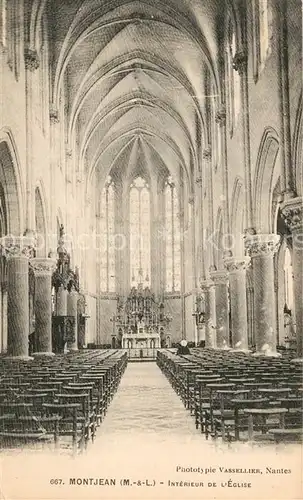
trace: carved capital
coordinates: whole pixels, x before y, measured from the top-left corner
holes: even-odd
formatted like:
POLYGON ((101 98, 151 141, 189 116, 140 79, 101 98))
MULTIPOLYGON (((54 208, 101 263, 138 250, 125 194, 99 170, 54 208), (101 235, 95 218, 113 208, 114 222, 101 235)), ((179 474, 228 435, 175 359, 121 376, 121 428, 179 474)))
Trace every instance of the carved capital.
POLYGON ((56 124, 59 123, 59 113, 58 109, 52 108, 50 110, 50 121, 52 124, 56 124))
POLYGON ((303 211, 303 197, 293 198, 285 202, 282 206, 282 215, 284 219, 286 224, 290 229, 292 231, 302 230, 303 226, 303 217, 302 219, 303 211))
POLYGON ((15 237, 11 235, 7 235, 0 239, 0 244, 4 254, 7 258, 20 257, 32 258, 35 245, 35 238, 33 237, 25 236, 15 237))
POLYGON ((37 51, 27 48, 26 50, 25 48, 24 54, 25 68, 30 71, 32 72, 39 68, 40 63, 37 51))
POLYGON ((250 257, 244 257, 240 259, 239 259, 233 257, 225 259, 224 264, 225 267, 228 272, 232 272, 243 271, 247 269, 247 268, 250 264, 250 257))
POLYGON ((209 147, 204 149, 202 155, 203 159, 207 160, 205 161, 210 161, 212 156, 211 153, 211 148, 209 147))
POLYGON ((210 276, 211 278, 215 284, 216 285, 227 285, 228 283, 228 275, 226 271, 224 270, 220 270, 218 271, 214 271, 210 273, 210 276))
POLYGON ((221 127, 225 126, 226 122, 226 109, 223 105, 217 112, 215 116, 215 120, 219 125, 221 127))
POLYGON ((32 268, 36 276, 40 276, 47 275, 51 276, 53 272, 54 272, 56 268, 57 260, 53 258, 34 258, 30 260, 30 265, 32 268))
POLYGON ((245 241, 245 248, 247 252, 250 257, 255 257, 273 255, 278 249, 280 240, 280 236, 276 234, 258 234, 246 236, 245 241))
POLYGON ((248 58, 246 50, 241 50, 243 51, 238 51, 235 55, 233 59, 233 68, 241 75, 243 75, 245 71, 246 71, 248 58))
POLYGON ((205 279, 200 281, 200 286, 203 292, 207 292, 210 288, 215 286, 215 284, 212 280, 208 279, 205 279))
POLYGON ((198 185, 202 185, 202 177, 200 176, 196 178, 196 182, 198 185))
POLYGON ((72 149, 66 148, 66 156, 67 158, 71 158, 72 156, 72 149))
POLYGON ((190 196, 188 200, 188 203, 192 205, 193 205, 195 200, 194 197, 195 196, 190 196))
POLYGON ((84 176, 82 172, 81 170, 81 172, 77 172, 76 175, 76 182, 80 184, 84 182, 84 176))

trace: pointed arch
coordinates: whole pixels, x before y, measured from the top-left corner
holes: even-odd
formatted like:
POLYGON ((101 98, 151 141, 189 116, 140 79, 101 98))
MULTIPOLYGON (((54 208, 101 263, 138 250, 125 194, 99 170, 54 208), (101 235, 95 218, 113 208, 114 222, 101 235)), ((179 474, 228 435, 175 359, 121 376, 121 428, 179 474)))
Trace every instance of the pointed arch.
POLYGON ((272 196, 278 171, 277 170, 277 158, 279 151, 279 136, 275 129, 271 127, 267 127, 263 134, 258 152, 254 183, 254 200, 256 227, 257 231, 264 232, 270 232, 272 224, 272 196))
POLYGON ((3 187, 5 202, 5 206, 7 217, 7 232, 16 235, 22 235, 24 226, 23 215, 24 197, 19 157, 16 144, 11 130, 7 128, 0 129, 0 180, 3 187))

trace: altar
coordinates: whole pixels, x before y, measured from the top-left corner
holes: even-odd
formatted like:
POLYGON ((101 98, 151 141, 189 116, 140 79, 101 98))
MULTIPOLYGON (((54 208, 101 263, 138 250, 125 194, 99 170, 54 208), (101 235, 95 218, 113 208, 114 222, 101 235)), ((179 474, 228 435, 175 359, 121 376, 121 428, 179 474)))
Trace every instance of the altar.
POLYGON ((133 287, 127 298, 119 297, 117 304, 117 312, 112 319, 113 324, 112 341, 112 347, 117 348, 121 348, 130 350, 139 349, 145 352, 162 347, 164 337, 168 319, 164 314, 164 307, 163 302, 156 300, 154 295, 148 287, 144 288, 140 283, 137 288, 133 287))

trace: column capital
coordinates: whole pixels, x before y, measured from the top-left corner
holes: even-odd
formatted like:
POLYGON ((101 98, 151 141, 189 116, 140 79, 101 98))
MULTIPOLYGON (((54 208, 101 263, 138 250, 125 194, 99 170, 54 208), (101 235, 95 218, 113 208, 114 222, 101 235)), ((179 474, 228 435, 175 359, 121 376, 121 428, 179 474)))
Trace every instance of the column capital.
POLYGON ((36 276, 47 276, 47 275, 51 276, 51 275, 56 268, 57 260, 53 258, 32 258, 34 259, 30 259, 30 264, 36 276))
POLYGON ((198 176, 200 177, 197 177, 195 182, 199 185, 202 185, 202 176, 198 176))
POLYGON ((33 251, 35 247, 35 238, 31 236, 20 236, 16 237, 11 235, 6 235, 0 239, 0 245, 4 252, 4 254, 7 258, 20 257, 30 258, 33 257, 33 251))
POLYGON ((206 290, 212 287, 215 286, 215 282, 210 279, 205 279, 200 281, 200 286, 203 292, 204 291, 208 291, 206 290))
POLYGON ((249 257, 254 257, 272 255, 278 250, 280 240, 280 236, 276 234, 258 234, 246 236, 245 241, 245 248, 248 253, 249 257))
POLYGON ((208 147, 203 150, 202 155, 203 159, 207 161, 210 161, 212 157, 211 149, 212 148, 208 147))
POLYGON ((57 108, 51 107, 49 112, 50 120, 51 124, 58 124, 60 120, 59 119, 59 112, 57 108))
POLYGON ((291 231, 302 230, 303 226, 303 197, 298 197, 287 200, 283 203, 281 208, 282 214, 286 224, 290 229, 291 231))
POLYGON ((228 273, 225 271, 227 270, 219 270, 215 271, 212 271, 210 274, 211 279, 213 280, 216 285, 224 284, 224 285, 228 283, 228 273))
POLYGON ((217 111, 215 117, 216 124, 217 122, 221 128, 222 127, 226 124, 226 110, 225 106, 221 106, 217 111))
POLYGON ((40 63, 39 58, 37 51, 32 49, 26 48, 24 52, 24 56, 25 66, 26 69, 32 72, 39 68, 40 63))
POLYGON ((234 57, 233 60, 233 68, 241 75, 243 75, 247 67, 247 63, 248 59, 247 51, 244 49, 242 50, 237 52, 234 57))
POLYGON ((246 257, 238 258, 233 257, 227 258, 224 261, 224 265, 226 269, 229 273, 239 271, 243 271, 247 269, 247 268, 250 264, 250 258, 251 257, 247 256, 246 257))

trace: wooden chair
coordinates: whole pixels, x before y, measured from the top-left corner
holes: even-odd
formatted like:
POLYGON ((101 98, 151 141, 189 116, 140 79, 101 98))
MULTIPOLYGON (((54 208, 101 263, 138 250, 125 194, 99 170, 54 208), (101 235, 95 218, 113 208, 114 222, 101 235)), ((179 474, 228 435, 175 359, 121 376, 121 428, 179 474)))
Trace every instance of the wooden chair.
POLYGON ((58 435, 58 439, 57 441, 66 436, 72 438, 72 447, 74 454, 79 450, 77 449, 83 450, 85 446, 85 429, 81 420, 78 416, 78 412, 81 412, 81 404, 73 403, 45 403, 43 406, 44 412, 44 418, 48 418, 59 417, 58 435))

